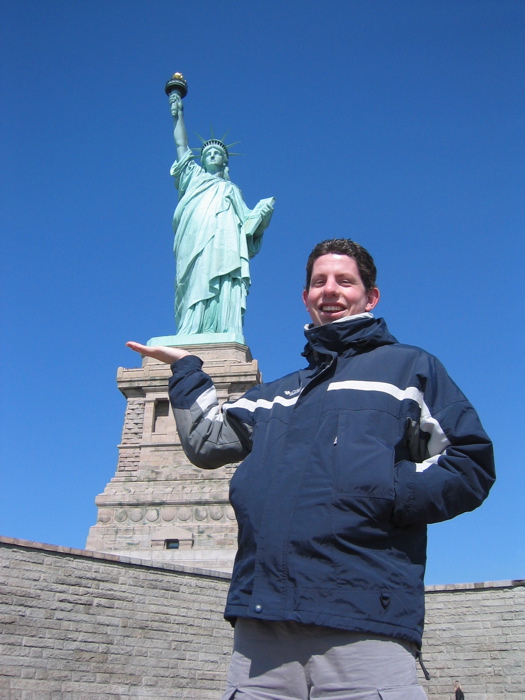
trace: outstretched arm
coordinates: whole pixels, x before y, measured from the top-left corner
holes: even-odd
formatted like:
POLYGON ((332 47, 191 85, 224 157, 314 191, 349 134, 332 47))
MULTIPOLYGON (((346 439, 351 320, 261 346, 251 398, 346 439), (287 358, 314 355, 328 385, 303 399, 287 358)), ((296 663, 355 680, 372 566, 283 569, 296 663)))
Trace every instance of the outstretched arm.
POLYGON ((212 469, 243 460, 251 450, 251 439, 253 427, 253 411, 241 411, 241 415, 231 414, 229 410, 221 410, 213 381, 202 369, 202 360, 195 356, 190 355, 171 365, 173 374, 169 383, 169 393, 180 439, 185 453, 192 463, 201 468, 212 469))
POLYGON ((250 421, 235 420, 221 414, 215 388, 210 377, 202 371, 202 360, 180 348, 162 346, 150 347, 129 340, 126 345, 131 349, 141 354, 171 365, 173 374, 170 380, 169 392, 178 431, 184 451, 193 464, 202 468, 211 469, 242 460, 250 451, 251 429, 250 421), (184 361, 178 364, 179 360, 188 357, 184 361))
POLYGON ((187 351, 180 348, 161 346, 151 347, 132 341, 125 343, 129 348, 142 355, 153 358, 170 365, 184 357, 190 354, 187 351))
POLYGON ((169 96, 170 108, 171 113, 174 119, 174 138, 177 151, 177 159, 180 160, 189 149, 187 133, 184 121, 183 112, 183 106, 182 99, 176 91, 172 91, 169 96))

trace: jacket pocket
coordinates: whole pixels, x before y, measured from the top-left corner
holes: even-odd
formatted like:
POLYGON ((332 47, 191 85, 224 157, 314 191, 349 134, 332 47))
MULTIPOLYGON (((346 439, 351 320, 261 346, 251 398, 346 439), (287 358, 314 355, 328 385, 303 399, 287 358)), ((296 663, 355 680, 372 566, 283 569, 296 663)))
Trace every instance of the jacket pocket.
POLYGON ((395 452, 393 440, 389 440, 388 418, 379 411, 343 412, 339 417, 332 444, 333 466, 333 488, 337 492, 387 499, 394 499, 394 474, 395 452))
POLYGON ((389 439, 391 415, 373 410, 347 411, 340 414, 332 445, 332 482, 334 505, 345 515, 344 521, 351 530, 355 526, 359 530, 374 523, 384 524, 389 522, 392 516, 395 498, 394 480, 395 458, 395 448, 389 439))

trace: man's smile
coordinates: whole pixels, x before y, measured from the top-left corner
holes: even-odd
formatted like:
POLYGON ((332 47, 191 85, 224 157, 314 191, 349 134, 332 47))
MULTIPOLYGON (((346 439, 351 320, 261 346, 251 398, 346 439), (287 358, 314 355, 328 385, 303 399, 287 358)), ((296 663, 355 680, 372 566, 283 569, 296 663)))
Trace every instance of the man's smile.
POLYGON ((324 304, 319 307, 323 311, 336 311, 343 310, 345 307, 342 305, 326 304, 324 304))

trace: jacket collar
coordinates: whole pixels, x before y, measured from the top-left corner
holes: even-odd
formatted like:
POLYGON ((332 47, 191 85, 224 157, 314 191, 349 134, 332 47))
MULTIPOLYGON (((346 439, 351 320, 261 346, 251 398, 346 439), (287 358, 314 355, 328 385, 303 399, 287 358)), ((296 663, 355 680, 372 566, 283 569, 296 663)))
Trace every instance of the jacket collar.
POLYGON ((383 345, 399 342, 390 333, 383 318, 376 319, 370 314, 361 314, 341 321, 319 326, 309 326, 305 328, 305 336, 308 341, 303 354, 310 362, 315 361, 315 355, 336 355, 340 354, 351 355, 383 345))

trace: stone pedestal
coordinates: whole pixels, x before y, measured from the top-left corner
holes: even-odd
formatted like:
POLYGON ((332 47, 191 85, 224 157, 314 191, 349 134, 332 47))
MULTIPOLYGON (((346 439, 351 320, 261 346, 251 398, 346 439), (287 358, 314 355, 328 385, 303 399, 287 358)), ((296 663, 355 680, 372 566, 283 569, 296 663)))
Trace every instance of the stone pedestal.
MULTIPOLYGON (((123 431, 116 474, 97 498, 98 522, 90 529, 86 548, 91 550, 175 563, 219 571, 231 571, 236 549, 237 528, 233 510, 228 502, 229 481, 237 465, 229 465, 216 470, 202 470, 192 465, 183 452, 168 399, 167 388, 171 371, 169 366, 149 358, 143 358, 142 367, 135 369, 118 368, 117 385, 127 400, 123 431)), ((252 359, 248 346, 236 343, 187 346, 188 351, 202 357, 205 371, 213 378, 220 402, 237 398, 261 380, 257 362, 252 359)))

